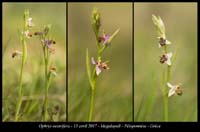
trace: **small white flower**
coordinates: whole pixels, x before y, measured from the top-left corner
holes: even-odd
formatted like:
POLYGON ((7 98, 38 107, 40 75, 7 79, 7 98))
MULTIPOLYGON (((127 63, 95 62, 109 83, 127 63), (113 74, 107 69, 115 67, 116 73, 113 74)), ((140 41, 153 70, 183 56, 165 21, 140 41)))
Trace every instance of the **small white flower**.
POLYGON ((12 54, 12 58, 18 57, 22 56, 22 52, 17 50, 14 50, 12 54))
POLYGON ((160 57, 160 63, 163 63, 161 64, 165 63, 170 66, 171 65, 171 61, 172 53, 171 51, 170 53, 164 54, 160 57))
POLYGON ((175 94, 176 86, 173 86, 169 83, 167 83, 167 85, 170 89, 168 94, 168 98, 169 97, 175 94))
POLYGON ((170 89, 168 94, 168 98, 169 97, 175 94, 180 95, 182 95, 182 90, 180 86, 182 84, 176 85, 172 85, 169 83, 167 83, 167 85, 170 89))
POLYGON ((29 33, 29 30, 26 31, 21 33, 25 34, 26 37, 29 38, 33 36, 29 33))
POLYGON ((50 68, 50 72, 55 76, 57 76, 56 67, 55 66, 51 66, 50 68))
POLYGON ((29 27, 33 27, 34 25, 32 22, 32 18, 28 18, 27 21, 27 26, 29 27))
POLYGON ((172 53, 171 51, 170 53, 166 54, 167 60, 165 63, 169 65, 171 65, 171 61, 172 53))

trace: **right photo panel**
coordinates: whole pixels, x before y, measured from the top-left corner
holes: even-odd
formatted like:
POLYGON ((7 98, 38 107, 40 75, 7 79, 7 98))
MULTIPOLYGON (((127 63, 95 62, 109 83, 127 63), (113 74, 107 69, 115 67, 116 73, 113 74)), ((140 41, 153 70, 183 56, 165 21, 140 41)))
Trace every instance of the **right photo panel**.
POLYGON ((134 3, 134 122, 197 122, 197 28, 197 3, 171 3, 134 3))

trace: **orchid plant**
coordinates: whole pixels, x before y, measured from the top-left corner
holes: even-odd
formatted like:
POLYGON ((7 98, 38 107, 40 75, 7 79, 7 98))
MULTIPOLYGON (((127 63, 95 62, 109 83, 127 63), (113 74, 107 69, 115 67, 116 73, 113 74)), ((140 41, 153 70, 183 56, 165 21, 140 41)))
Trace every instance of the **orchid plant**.
POLYGON ((170 79, 171 68, 174 62, 178 50, 176 50, 176 53, 174 57, 172 52, 168 52, 168 46, 172 44, 171 43, 167 38, 166 35, 164 22, 162 20, 159 16, 152 15, 152 19, 155 26, 156 26, 158 37, 158 47, 164 49, 164 53, 160 56, 160 63, 162 64, 166 64, 166 68, 163 71, 163 79, 162 90, 164 101, 164 120, 167 121, 168 121, 168 98, 175 94, 180 95, 182 95, 182 89, 180 84, 174 85, 173 85, 168 82, 172 81, 170 79), (167 72, 165 76, 165 71, 167 72), (169 87, 170 89, 167 88, 169 87))
MULTIPOLYGON (((46 25, 48 26, 45 26, 43 31, 36 32, 33 34, 39 36, 39 38, 41 42, 43 53, 45 68, 44 67, 45 75, 45 88, 44 101, 42 113, 42 121, 47 121, 48 119, 48 90, 50 86, 50 82, 51 78, 52 75, 56 76, 57 75, 56 71, 56 67, 52 64, 50 57, 52 53, 53 54, 55 53, 55 49, 52 46, 52 44, 56 44, 55 40, 49 39, 49 33, 51 29, 51 25, 46 25)), ((24 15, 24 26, 22 31, 20 34, 21 41, 22 45, 22 51, 16 50, 12 53, 12 58, 19 57, 21 58, 21 65, 20 76, 18 92, 18 99, 16 107, 15 116, 15 121, 18 121, 22 114, 20 112, 21 107, 22 103, 23 94, 22 83, 24 67, 26 61, 27 55, 27 45, 26 40, 32 37, 33 36, 31 32, 30 34, 30 28, 34 26, 34 24, 31 17, 29 17, 29 10, 25 10, 24 15)))
POLYGON ((52 39, 50 39, 49 33, 51 29, 51 25, 50 24, 45 26, 44 27, 43 31, 36 32, 33 34, 39 36, 39 37, 41 44, 43 52, 44 63, 45 65, 44 71, 45 75, 45 88, 44 101, 42 115, 42 121, 47 121, 49 119, 48 112, 48 92, 50 85, 51 77, 52 75, 57 76, 56 69, 56 67, 52 64, 51 59, 51 54, 52 56, 55 52, 55 50, 52 45, 54 45, 57 43, 52 39))
POLYGON ((21 67, 19 80, 18 93, 18 99, 15 112, 15 121, 18 121, 21 116, 20 111, 22 103, 23 91, 22 85, 24 66, 26 61, 27 55, 27 45, 26 41, 33 35, 29 32, 30 28, 34 26, 33 21, 32 23, 32 19, 29 15, 29 10, 26 10, 25 9, 23 18, 24 24, 23 28, 20 34, 20 36, 22 47, 22 52, 18 50, 14 50, 14 52, 12 54, 12 58, 14 58, 18 56, 21 57, 21 67))
POLYGON ((102 29, 103 33, 101 37, 99 33, 100 31, 101 23, 100 14, 97 8, 94 8, 92 12, 92 26, 96 39, 97 51, 97 58, 91 57, 91 61, 90 62, 90 57, 88 51, 88 49, 86 49, 86 65, 89 82, 91 88, 90 105, 88 121, 92 121, 93 120, 94 102, 96 86, 97 79, 100 74, 101 74, 103 70, 107 70, 110 69, 108 65, 108 62, 110 61, 102 61, 102 55, 105 50, 110 46, 112 41, 117 34, 119 33, 120 29, 118 29, 111 35, 105 34, 105 31, 103 30, 102 29), (91 64, 91 62, 94 66, 93 72, 90 71, 92 71, 90 66, 91 64))

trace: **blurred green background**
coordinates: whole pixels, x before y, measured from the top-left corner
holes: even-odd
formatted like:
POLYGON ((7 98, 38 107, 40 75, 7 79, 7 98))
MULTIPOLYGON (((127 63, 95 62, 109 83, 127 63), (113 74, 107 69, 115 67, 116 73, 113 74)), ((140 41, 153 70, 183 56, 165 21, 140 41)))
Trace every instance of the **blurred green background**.
MULTIPOLYGON (((56 40, 56 45, 55 47, 56 51, 54 55, 52 55, 52 61, 56 65, 57 71, 58 76, 53 78, 52 79, 49 90, 49 109, 54 109, 55 106, 59 106, 60 111, 57 115, 53 117, 55 121, 66 121, 66 3, 37 3, 3 3, 3 43, 2 47, 3 53, 3 105, 2 109, 3 115, 3 121, 13 121, 15 111, 16 103, 18 99, 18 92, 17 92, 21 62, 21 58, 12 58, 12 52, 16 49, 21 50, 21 46, 20 37, 18 31, 21 31, 23 26, 23 15, 25 9, 29 9, 30 13, 30 17, 32 17, 35 25, 30 31, 31 32, 39 31, 43 30, 44 26, 48 24, 52 24, 51 37, 56 40)), ((22 106, 22 112, 21 110, 22 117, 20 121, 41 121, 41 115, 43 102, 44 86, 44 66, 42 48, 41 44, 38 38, 34 36, 27 40, 28 56, 27 61, 24 68, 23 87, 24 95, 24 100, 22 106)))
POLYGON ((158 47, 157 33, 152 21, 152 14, 158 15, 161 17, 165 24, 167 39, 171 41, 172 45, 168 46, 168 51, 172 51, 174 53, 177 47, 180 48, 176 59, 171 71, 171 83, 174 84, 178 83, 182 83, 183 91, 183 96, 174 96, 169 98, 169 121, 197 121, 197 4, 195 3, 135 3, 134 6, 134 121, 163 121, 163 101, 161 89, 161 83, 162 73, 164 66, 159 63, 159 57, 163 52, 158 47))
MULTIPOLYGON (((103 56, 103 60, 110 60, 109 64, 110 70, 102 72, 97 80, 97 86, 95 100, 94 117, 94 121, 132 121, 132 34, 132 3, 68 3, 68 100, 69 115, 68 120, 71 121, 87 121, 89 112, 90 88, 86 72, 86 49, 88 47, 90 56, 97 56, 97 50, 94 33, 92 29, 91 22, 91 14, 94 7, 98 8, 101 14, 102 26, 101 28, 103 28, 107 34, 112 34, 115 30, 119 28, 121 29, 119 33, 113 41, 111 46, 107 48, 103 56)), ((102 34, 102 29, 99 33, 102 34)))

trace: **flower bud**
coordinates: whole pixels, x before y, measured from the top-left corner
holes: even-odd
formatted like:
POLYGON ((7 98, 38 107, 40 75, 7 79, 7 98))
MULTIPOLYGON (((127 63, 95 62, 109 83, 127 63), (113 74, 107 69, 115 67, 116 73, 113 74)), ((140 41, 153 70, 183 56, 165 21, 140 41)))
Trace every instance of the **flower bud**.
POLYGON ((101 24, 100 18, 100 14, 97 8, 94 8, 92 14, 92 26, 94 33, 95 31, 96 38, 98 38, 99 31, 101 24))

